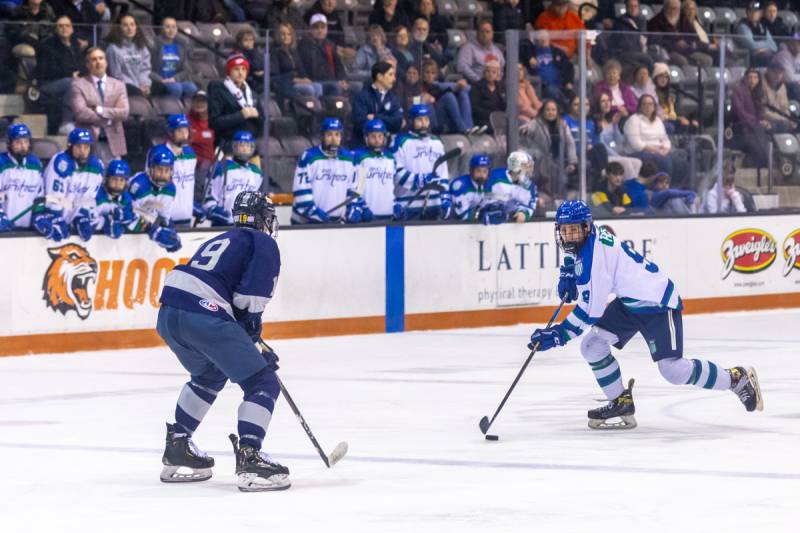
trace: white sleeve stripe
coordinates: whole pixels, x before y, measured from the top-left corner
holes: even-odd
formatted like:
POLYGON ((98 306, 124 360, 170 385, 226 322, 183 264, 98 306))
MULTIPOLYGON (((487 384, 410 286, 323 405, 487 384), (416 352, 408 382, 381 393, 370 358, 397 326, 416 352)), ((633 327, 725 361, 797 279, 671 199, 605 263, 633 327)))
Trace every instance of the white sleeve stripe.
POLYGON ((236 308, 246 310, 252 313, 262 313, 271 299, 267 297, 239 294, 241 293, 233 292, 233 303, 236 308))

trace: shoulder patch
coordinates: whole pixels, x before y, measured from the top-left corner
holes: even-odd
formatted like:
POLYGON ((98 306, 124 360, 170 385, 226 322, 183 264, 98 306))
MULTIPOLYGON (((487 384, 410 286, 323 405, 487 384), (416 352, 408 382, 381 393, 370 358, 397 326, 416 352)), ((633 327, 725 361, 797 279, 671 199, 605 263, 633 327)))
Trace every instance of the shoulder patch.
POLYGON ((55 158, 53 163, 53 167, 57 174, 62 177, 66 177, 70 175, 74 172, 75 166, 74 161, 66 153, 62 152, 57 154, 55 158))

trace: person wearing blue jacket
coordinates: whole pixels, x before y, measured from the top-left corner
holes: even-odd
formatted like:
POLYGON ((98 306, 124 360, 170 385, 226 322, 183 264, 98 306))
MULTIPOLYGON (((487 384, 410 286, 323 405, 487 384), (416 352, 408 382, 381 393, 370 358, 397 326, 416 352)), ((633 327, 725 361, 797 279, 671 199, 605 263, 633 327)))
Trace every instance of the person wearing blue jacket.
POLYGON ((394 134, 399 132, 404 124, 402 103, 392 89, 396 78, 396 69, 390 62, 380 61, 373 66, 371 71, 372 83, 364 87, 361 92, 357 94, 353 100, 353 130, 352 147, 358 147, 363 146, 364 142, 363 126, 368 120, 379 119, 383 121, 389 133, 394 134))

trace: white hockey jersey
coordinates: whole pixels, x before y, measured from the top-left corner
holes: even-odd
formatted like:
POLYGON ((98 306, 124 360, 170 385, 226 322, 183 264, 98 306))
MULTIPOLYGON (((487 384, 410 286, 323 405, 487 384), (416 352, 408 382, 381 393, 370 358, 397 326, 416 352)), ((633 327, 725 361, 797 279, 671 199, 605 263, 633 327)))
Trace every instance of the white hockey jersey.
POLYGON ((151 224, 158 223, 162 225, 170 225, 170 216, 175 195, 175 186, 171 181, 162 187, 155 187, 146 172, 140 172, 130 179, 128 189, 133 201, 133 209, 143 222, 151 224))
POLYGON ((35 199, 44 196, 44 183, 42 175, 42 164, 36 156, 30 155, 19 161, 9 153, 2 153, 0 157, 0 208, 16 228, 30 228, 32 211, 35 199))
MULTIPOLYGON (((444 145, 437 136, 420 136, 411 132, 400 134, 396 139, 394 150, 397 169, 396 174, 396 199, 407 208, 421 208, 424 204, 431 207, 440 205, 440 193, 434 191, 424 193, 417 199, 413 200, 417 193, 429 180, 428 176, 432 172, 435 161, 445 153, 444 145)), ((449 177, 447 164, 442 164, 438 168, 433 181, 438 182, 447 189, 449 185, 449 177)))
POLYGON ((250 163, 242 165, 231 159, 226 159, 216 164, 212 177, 209 183, 204 203, 204 209, 209 210, 221 205, 226 212, 231 213, 237 195, 242 192, 248 192, 260 190, 263 180, 261 169, 255 165, 250 163))
POLYGON ((360 181, 363 173, 364 179, 364 188, 362 196, 367 206, 375 216, 384 217, 392 216, 395 198, 395 186, 396 164, 393 154, 386 149, 382 154, 376 154, 368 150, 357 153, 356 160, 356 181, 360 181))
MULTIPOLYGON (((328 157, 318 145, 305 151, 301 158, 295 171, 293 187, 293 204, 292 223, 306 223, 320 220, 313 214, 315 207, 326 212, 346 200, 349 191, 355 187, 355 169, 352 152, 344 149, 339 149, 335 157, 328 157)), ((327 214, 332 218, 344 218, 346 208, 343 206, 327 214)))
POLYGON ((513 214, 517 212, 524 213, 526 220, 530 220, 534 215, 538 197, 538 192, 535 184, 531 183, 527 187, 513 182, 506 168, 495 168, 491 173, 486 187, 491 197, 508 204, 508 212, 513 214))
POLYGON ((667 309, 682 309, 682 301, 672 281, 653 263, 645 259, 612 234, 604 229, 595 229, 596 233, 591 235, 575 259, 575 271, 577 278, 578 301, 575 308, 561 324, 570 339, 579 336, 601 318, 607 306, 609 295, 613 294, 634 313, 648 313, 661 312, 667 309))
MULTIPOLYGON (((176 153, 172 146, 168 142, 162 145, 171 149, 176 156, 174 167, 172 181, 175 185, 176 193, 172 206, 171 218, 173 222, 179 224, 191 222, 193 212, 195 181, 195 173, 197 162, 197 157, 195 152, 191 146, 187 145, 182 147, 180 151, 176 153)), ((151 150, 157 147, 154 146, 151 150)))
POLYGON ((103 164, 96 156, 90 155, 86 164, 81 168, 68 152, 62 151, 51 159, 44 172, 45 191, 46 197, 45 207, 48 211, 61 214, 66 223, 70 223, 81 208, 90 210, 94 209, 96 196, 103 180, 103 164))

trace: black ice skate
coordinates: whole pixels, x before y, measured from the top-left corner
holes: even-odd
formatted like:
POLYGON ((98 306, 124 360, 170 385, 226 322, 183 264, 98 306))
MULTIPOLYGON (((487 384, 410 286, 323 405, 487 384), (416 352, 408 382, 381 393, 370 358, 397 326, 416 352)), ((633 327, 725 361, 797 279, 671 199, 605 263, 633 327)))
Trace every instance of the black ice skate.
POLYGON ((628 388, 624 390, 620 396, 610 402, 605 406, 588 411, 588 426, 593 429, 607 430, 632 429, 636 427, 637 423, 634 416, 635 411, 635 407, 632 396, 632 388, 634 383, 634 379, 629 379, 628 388), (619 421, 611 422, 608 420, 619 417, 619 421))
POLYGON ((214 459, 199 450, 195 445, 188 434, 179 432, 174 425, 167 423, 166 447, 162 459, 163 467, 160 477, 161 481, 166 483, 203 481, 211 478, 214 459))
POLYGON ((238 487, 241 492, 252 492, 282 490, 288 489, 291 485, 288 468, 272 460, 267 454, 249 446, 238 446, 238 436, 230 433, 229 437, 233 446, 236 458, 236 472, 238 479, 238 487))
POLYGON ((734 367, 727 370, 731 378, 731 385, 730 389, 736 394, 749 413, 755 410, 763 411, 763 400, 756 372, 753 367, 746 369, 743 367, 734 367))

